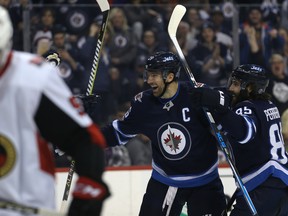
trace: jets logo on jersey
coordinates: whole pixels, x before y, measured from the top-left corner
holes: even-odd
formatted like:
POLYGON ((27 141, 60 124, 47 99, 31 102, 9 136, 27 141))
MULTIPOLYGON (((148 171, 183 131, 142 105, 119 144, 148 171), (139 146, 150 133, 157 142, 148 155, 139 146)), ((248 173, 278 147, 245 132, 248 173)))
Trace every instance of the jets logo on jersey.
POLYGON ((167 159, 172 160, 179 160, 185 157, 188 153, 191 147, 191 138, 189 133, 185 127, 178 123, 170 122, 165 124, 160 127, 157 134, 159 147, 162 153, 167 159))
POLYGON ((0 134, 0 178, 4 176, 11 171, 14 166, 16 158, 16 155, 14 147, 9 139, 4 136, 0 134))

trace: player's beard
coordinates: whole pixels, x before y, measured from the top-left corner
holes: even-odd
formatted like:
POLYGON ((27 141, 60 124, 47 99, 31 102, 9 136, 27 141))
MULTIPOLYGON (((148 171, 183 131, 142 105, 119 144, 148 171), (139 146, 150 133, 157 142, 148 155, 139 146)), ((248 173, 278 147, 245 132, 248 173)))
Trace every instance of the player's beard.
POLYGON ((249 99, 249 94, 247 90, 241 90, 239 94, 237 95, 234 94, 233 96, 232 103, 232 107, 237 106, 235 105, 245 100, 249 99))

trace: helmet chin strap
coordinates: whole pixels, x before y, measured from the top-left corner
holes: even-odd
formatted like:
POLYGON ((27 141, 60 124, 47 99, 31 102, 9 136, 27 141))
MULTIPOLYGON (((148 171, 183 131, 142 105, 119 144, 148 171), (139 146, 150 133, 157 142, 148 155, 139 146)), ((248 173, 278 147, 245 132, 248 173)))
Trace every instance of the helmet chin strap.
POLYGON ((161 98, 164 94, 166 92, 167 86, 171 84, 174 80, 174 78, 172 81, 168 82, 166 82, 166 79, 163 79, 165 87, 164 85, 164 88, 162 92, 158 97, 161 98))

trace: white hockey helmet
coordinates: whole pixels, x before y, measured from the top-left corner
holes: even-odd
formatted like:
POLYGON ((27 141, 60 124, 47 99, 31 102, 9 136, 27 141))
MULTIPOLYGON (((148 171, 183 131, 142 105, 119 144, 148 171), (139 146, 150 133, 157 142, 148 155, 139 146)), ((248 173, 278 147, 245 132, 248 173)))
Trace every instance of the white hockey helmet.
POLYGON ((2 65, 5 61, 8 54, 12 47, 13 28, 12 25, 8 12, 4 7, 0 6, 0 48, 0 65, 2 65))

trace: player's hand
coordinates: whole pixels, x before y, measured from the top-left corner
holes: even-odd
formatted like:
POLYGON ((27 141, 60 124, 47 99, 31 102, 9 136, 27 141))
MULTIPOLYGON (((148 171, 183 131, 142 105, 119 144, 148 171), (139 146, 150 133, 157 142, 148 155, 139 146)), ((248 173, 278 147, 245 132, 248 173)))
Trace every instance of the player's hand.
POLYGON ((54 66, 59 66, 59 65, 61 61, 58 54, 57 53, 53 53, 51 54, 46 57, 46 61, 53 65, 54 66))
POLYGON ((229 109, 231 99, 230 99, 229 95, 226 94, 222 91, 215 90, 208 88, 203 88, 196 88, 191 90, 190 93, 190 97, 195 107, 199 108, 200 107, 204 107, 210 109, 211 111, 215 110, 214 111, 223 113, 228 111, 229 109))
POLYGON ((87 96, 87 95, 82 94, 80 95, 75 95, 75 97, 80 98, 82 102, 86 113, 87 112, 91 117, 95 111, 96 107, 95 106, 101 99, 100 95, 98 95, 92 94, 87 96))
POLYGON ((99 216, 101 212, 103 202, 110 194, 107 186, 103 183, 99 183, 89 178, 85 177, 79 177, 79 179, 77 180, 73 194, 73 199, 69 208, 68 216, 99 216))

